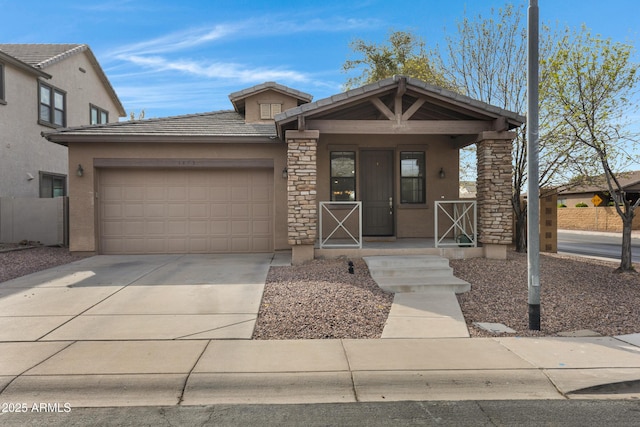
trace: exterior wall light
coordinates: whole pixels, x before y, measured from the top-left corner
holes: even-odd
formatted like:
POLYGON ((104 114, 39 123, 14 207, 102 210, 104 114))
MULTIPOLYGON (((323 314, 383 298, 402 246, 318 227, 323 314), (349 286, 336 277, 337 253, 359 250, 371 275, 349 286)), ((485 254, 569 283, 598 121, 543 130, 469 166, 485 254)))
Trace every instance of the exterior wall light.
POLYGON ((282 177, 283 179, 287 179, 288 177, 288 169, 285 167, 282 171, 282 177))
POLYGON ((84 170, 81 164, 78 164, 78 167, 76 173, 78 177, 82 177, 84 173, 84 170))
POLYGON ((440 179, 444 179, 446 177, 445 172, 443 168, 441 168, 439 172, 439 177, 440 179))

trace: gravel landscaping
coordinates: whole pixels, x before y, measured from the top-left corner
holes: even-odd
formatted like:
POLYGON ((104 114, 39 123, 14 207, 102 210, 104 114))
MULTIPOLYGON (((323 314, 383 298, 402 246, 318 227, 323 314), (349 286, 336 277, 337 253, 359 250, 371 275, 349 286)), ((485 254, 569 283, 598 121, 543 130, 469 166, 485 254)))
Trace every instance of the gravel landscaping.
MULTIPOLYGON (((474 326, 474 322, 501 323, 515 330, 518 336, 554 336, 563 333, 587 330, 603 335, 616 335, 640 332, 640 274, 631 273, 619 274, 614 271, 619 263, 556 255, 542 255, 540 260, 541 302, 541 331, 528 331, 527 274, 527 255, 509 252, 507 261, 481 259, 450 261, 455 275, 471 283, 471 292, 457 296, 472 337, 493 335, 474 326)), ((363 260, 354 258, 354 274, 349 274, 347 259, 315 260, 302 266, 272 267, 269 273, 253 339, 279 339, 380 338, 394 295, 380 289, 370 276, 363 260)), ((77 260, 83 257, 70 255, 66 248, 42 247, 5 252, 6 246, 0 245, 0 283, 27 274, 77 260)))
POLYGON ((501 323, 515 330, 518 336, 553 336, 563 333, 587 330, 608 336, 640 332, 640 274, 614 272, 620 263, 543 253, 540 258, 541 310, 541 331, 529 331, 528 325, 527 254, 509 252, 507 261, 481 259, 455 260, 450 262, 456 276, 471 283, 471 292, 459 295, 458 299, 472 336, 492 336, 489 332, 483 331, 473 326, 473 322, 501 323))
POLYGON ((0 244, 0 287, 2 282, 6 281, 32 273, 72 262, 83 258, 83 256, 71 255, 66 247, 48 247, 37 245, 0 244))
POLYGON ((371 277, 363 259, 353 259, 354 273, 350 274, 347 259, 331 260, 315 260, 300 266, 282 267, 272 267, 268 275, 262 302, 253 338, 258 339, 283 339, 380 338, 386 320, 393 300, 393 294, 382 290, 371 277))

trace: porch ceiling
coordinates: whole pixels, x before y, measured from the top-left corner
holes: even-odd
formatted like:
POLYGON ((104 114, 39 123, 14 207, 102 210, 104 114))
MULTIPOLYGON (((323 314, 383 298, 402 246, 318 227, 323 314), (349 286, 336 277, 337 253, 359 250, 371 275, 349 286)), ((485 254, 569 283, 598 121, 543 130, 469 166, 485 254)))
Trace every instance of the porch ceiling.
MULTIPOLYGON (((362 102, 352 105, 348 105, 343 108, 328 111, 308 116, 308 119, 319 120, 389 120, 371 101, 371 99, 367 99, 362 102)), ((410 120, 480 120, 487 119, 479 114, 474 114, 467 111, 460 111, 438 103, 436 99, 427 99, 411 117, 410 120)), ((421 98, 427 98, 415 93, 406 93, 401 97, 402 105, 402 112, 405 112, 421 98)), ((388 108, 393 112, 396 92, 392 90, 388 93, 380 95, 376 97, 388 108)))
MULTIPOLYGON (((480 132, 489 130, 502 131, 516 128, 524 122, 524 117, 517 114, 428 84, 419 80, 400 76, 385 80, 295 108, 276 116, 276 123, 279 135, 283 137, 286 130, 319 130, 324 133, 369 134, 373 133, 394 134, 443 134, 458 137, 462 135, 476 135, 480 132)), ((457 143, 464 146, 471 142, 466 136, 457 143)))

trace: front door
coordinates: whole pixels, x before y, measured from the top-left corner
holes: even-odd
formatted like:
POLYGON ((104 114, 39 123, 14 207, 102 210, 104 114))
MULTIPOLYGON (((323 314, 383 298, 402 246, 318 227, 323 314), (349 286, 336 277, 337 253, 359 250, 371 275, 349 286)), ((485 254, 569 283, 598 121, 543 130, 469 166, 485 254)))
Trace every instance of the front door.
POLYGON ((361 173, 360 182, 361 197, 363 213, 363 236, 392 236, 394 232, 393 205, 393 158, 394 152, 390 150, 362 150, 360 154, 360 169, 361 173))

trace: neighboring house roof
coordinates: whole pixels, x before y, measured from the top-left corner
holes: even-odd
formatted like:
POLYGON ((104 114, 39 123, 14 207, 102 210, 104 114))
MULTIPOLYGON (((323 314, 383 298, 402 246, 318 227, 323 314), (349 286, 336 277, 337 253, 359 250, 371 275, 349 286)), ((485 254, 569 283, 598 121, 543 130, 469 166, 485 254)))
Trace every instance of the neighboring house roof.
MULTIPOLYGON (((605 192, 609 191, 605 176, 601 175, 596 177, 588 178, 587 183, 579 185, 566 185, 564 189, 561 189, 558 193, 562 195, 605 192)), ((626 191, 640 191, 640 171, 632 171, 615 174, 622 188, 626 191)))
POLYGON ((84 50, 88 49, 88 46, 80 44, 0 44, 0 50, 36 68, 42 69, 84 50))
POLYGON ((11 64, 13 66, 35 76, 50 79, 52 76, 8 54, 0 50, 0 61, 11 64))
MULTIPOLYGON (((392 91, 402 84, 406 84, 406 94, 410 91, 415 94, 429 98, 438 108, 424 109, 420 120, 455 119, 462 118, 466 116, 478 119, 493 119, 503 117, 507 119, 509 129, 520 126, 526 121, 525 117, 518 114, 471 98, 446 89, 435 86, 418 79, 402 76, 395 76, 310 103, 304 104, 276 115, 275 119, 280 133, 297 120, 299 116, 307 117, 312 116, 319 117, 328 112, 334 111, 336 112, 360 101, 392 91)), ((367 111, 362 109, 351 111, 352 115, 364 118, 372 112, 379 114, 375 108, 371 108, 367 111)))
POLYGON ((240 113, 243 113, 245 109, 245 99, 250 96, 269 90, 274 90, 291 96, 298 99, 298 105, 308 103, 312 101, 313 97, 312 95, 296 90, 274 82, 266 82, 243 90, 231 93, 229 98, 233 105, 235 110, 240 113))
POLYGON ((77 141, 88 142, 96 141, 103 142, 130 140, 152 142, 182 142, 187 136, 189 142, 199 141, 204 142, 240 142, 244 141, 257 142, 267 142, 277 138, 273 123, 245 123, 244 116, 232 110, 220 111, 162 118, 120 122, 100 125, 83 126, 42 133, 48 140, 65 145, 69 142, 77 141))
POLYGON ((113 101, 117 107, 120 118, 126 116, 126 112, 116 93, 103 70, 88 45, 84 44, 0 44, 0 52, 10 56, 38 70, 42 70, 52 65, 68 58, 82 52, 86 52, 88 58, 113 101))

